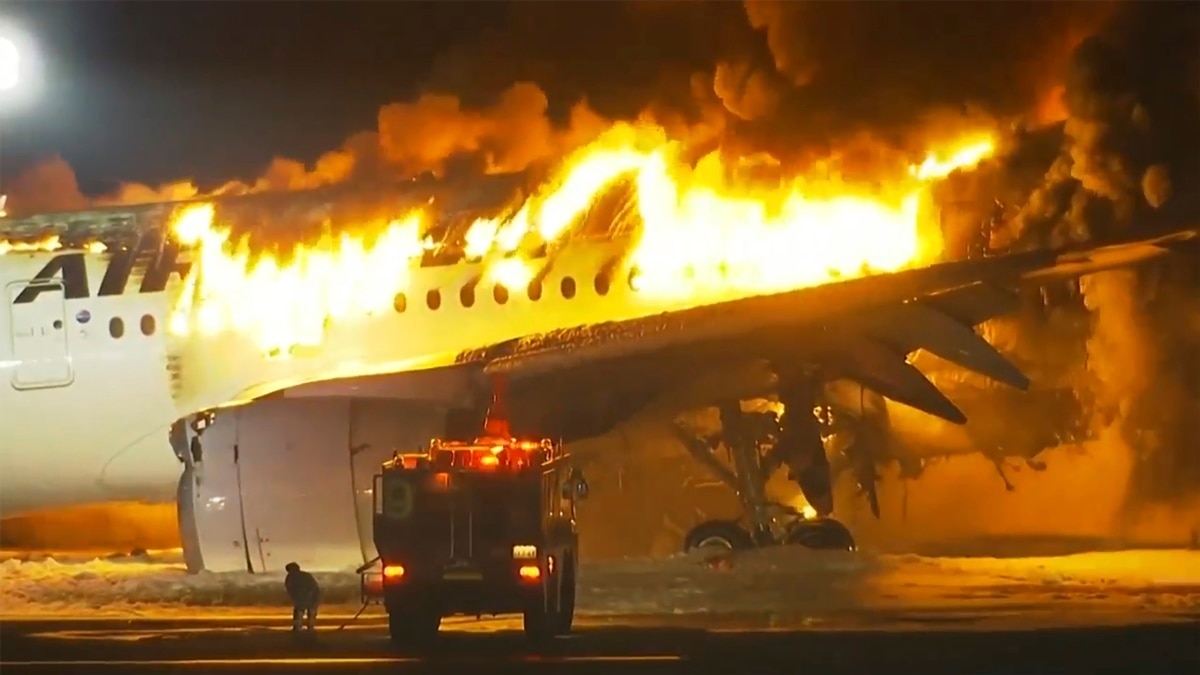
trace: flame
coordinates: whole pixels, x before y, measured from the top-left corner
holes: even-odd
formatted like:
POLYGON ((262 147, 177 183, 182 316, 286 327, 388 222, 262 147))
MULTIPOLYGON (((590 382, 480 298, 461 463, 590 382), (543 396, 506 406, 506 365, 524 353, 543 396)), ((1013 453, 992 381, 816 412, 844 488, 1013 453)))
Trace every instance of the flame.
MULTIPOLYGON (((25 252, 53 252, 64 248, 60 235, 50 235, 34 241, 18 241, 0 240, 0 256, 12 252, 18 253, 25 252)), ((101 253, 107 250, 106 245, 98 241, 89 241, 80 246, 78 250, 88 253, 101 253)))
POLYGON ((185 207, 173 223, 173 231, 182 244, 195 246, 199 254, 170 319, 169 327, 177 334, 188 334, 193 328, 211 334, 229 326, 251 329, 261 347, 271 352, 292 346, 320 344, 326 323, 353 315, 371 315, 391 308, 395 293, 406 286, 411 261, 419 259, 425 249, 420 240, 420 213, 383 224, 373 242, 344 233, 336 237, 328 233, 313 245, 297 245, 289 262, 284 264, 274 255, 261 256, 253 265, 247 240, 232 248, 229 242, 230 230, 213 227, 214 207, 209 203, 185 207))
POLYGON ((1057 85, 1048 90, 1039 100, 1034 115, 1036 122, 1040 125, 1046 125, 1065 120, 1069 115, 1064 98, 1065 86, 1057 85))
POLYGON ((943 160, 936 153, 930 152, 922 164, 911 169, 911 173, 920 180, 936 180, 945 177, 956 170, 973 168, 995 152, 995 140, 989 136, 959 145, 943 160))
MULTIPOLYGON (((571 237, 573 225, 618 181, 627 180, 637 189, 627 213, 638 224, 627 256, 636 292, 671 298, 701 299, 709 292, 772 293, 916 264, 922 249, 918 234, 917 206, 926 184, 955 170, 975 166, 994 151, 993 139, 979 136, 929 156, 910 168, 906 182, 882 195, 798 180, 770 190, 737 184, 716 152, 689 168, 681 160, 682 145, 667 139, 663 129, 649 125, 619 124, 565 160, 561 171, 515 210, 473 221, 462 240, 465 258, 483 263, 485 275, 509 288, 523 288, 535 274, 535 262, 523 256, 524 244, 560 244, 571 237)), ((364 223, 363 231, 380 233, 370 241, 365 236, 325 234, 316 244, 295 246, 286 258, 270 253, 252 256, 246 239, 232 243, 229 230, 214 223, 214 208, 206 203, 181 209, 171 225, 176 236, 199 251, 168 325, 176 335, 236 330, 253 338, 267 353, 286 353, 292 346, 318 346, 330 321, 389 310, 395 294, 406 289, 411 271, 432 243, 423 232, 429 214, 419 209, 390 222, 364 223)))

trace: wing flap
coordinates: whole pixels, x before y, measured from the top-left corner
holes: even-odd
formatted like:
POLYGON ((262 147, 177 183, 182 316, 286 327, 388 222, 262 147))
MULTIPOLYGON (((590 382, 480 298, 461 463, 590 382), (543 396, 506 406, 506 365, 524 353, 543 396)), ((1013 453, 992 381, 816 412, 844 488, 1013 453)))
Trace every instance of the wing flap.
POLYGON ((851 340, 845 347, 845 353, 853 357, 846 362, 839 364, 841 373, 886 397, 951 422, 961 424, 966 422, 966 416, 931 382, 917 369, 905 360, 903 355, 874 340, 864 337, 851 340))
MULTIPOLYGON (((1012 303, 1006 298, 997 304, 976 304, 968 323, 945 313, 923 299, 873 313, 865 321, 864 331, 892 348, 901 358, 919 349, 924 349, 946 360, 972 371, 1016 388, 1024 389, 1029 386, 1028 378, 972 328, 975 324, 999 315, 1016 306, 1016 296, 1011 296, 1012 303)), ((983 299, 977 287, 969 287, 939 295, 947 305, 958 302, 955 298, 962 297, 978 302, 983 299)))

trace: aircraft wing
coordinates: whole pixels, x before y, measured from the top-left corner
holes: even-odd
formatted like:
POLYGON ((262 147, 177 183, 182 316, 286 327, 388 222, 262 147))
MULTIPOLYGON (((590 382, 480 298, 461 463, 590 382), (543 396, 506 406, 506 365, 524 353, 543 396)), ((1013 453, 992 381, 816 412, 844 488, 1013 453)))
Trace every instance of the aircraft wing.
POLYGON ((1173 251, 1200 250, 1200 229, 1195 228, 1159 237, 1086 249, 1027 252, 937 265, 728 302, 632 320, 605 323, 529 336, 458 355, 458 365, 505 377, 510 395, 509 414, 514 430, 572 439, 602 434, 671 391, 706 390, 681 408, 709 405, 723 398, 746 398, 767 393, 768 383, 743 374, 765 363, 779 379, 803 374, 816 363, 826 376, 853 379, 887 397, 952 422, 964 423, 967 417, 906 359, 920 348, 981 374, 1024 390, 1028 379, 972 329, 975 325, 1017 309, 1017 289, 1147 261, 1173 251))

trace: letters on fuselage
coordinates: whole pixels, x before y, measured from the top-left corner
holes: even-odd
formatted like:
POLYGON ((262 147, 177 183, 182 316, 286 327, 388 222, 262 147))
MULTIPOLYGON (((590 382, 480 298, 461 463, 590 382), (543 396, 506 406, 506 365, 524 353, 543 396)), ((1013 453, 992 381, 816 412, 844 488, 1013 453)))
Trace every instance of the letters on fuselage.
MULTIPOLYGON (((148 232, 140 237, 135 247, 113 251, 108 254, 107 267, 94 296, 114 296, 129 293, 129 282, 135 270, 144 270, 140 284, 135 288, 137 293, 164 292, 171 276, 176 273, 182 281, 191 269, 192 262, 176 241, 163 241, 159 232, 148 232)), ((88 276, 85 253, 81 251, 71 251, 56 255, 48 261, 34 277, 35 282, 58 278, 62 280, 64 296, 67 300, 93 297, 88 276)), ((13 300, 13 304, 31 303, 51 287, 34 283, 26 288, 13 300)))

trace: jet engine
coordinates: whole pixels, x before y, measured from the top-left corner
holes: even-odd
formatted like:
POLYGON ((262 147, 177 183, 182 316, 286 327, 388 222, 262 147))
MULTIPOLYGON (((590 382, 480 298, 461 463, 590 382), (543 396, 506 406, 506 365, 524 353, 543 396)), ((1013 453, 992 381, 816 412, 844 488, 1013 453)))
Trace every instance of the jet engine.
POLYGON ((288 562, 298 562, 303 568, 320 571, 351 570, 376 556, 372 541, 372 477, 382 462, 397 449, 410 451, 442 432, 444 413, 439 403, 385 398, 358 398, 327 396, 292 398, 286 394, 215 412, 206 425, 176 424, 172 440, 185 467, 178 489, 180 530, 188 571, 280 572, 288 562))

